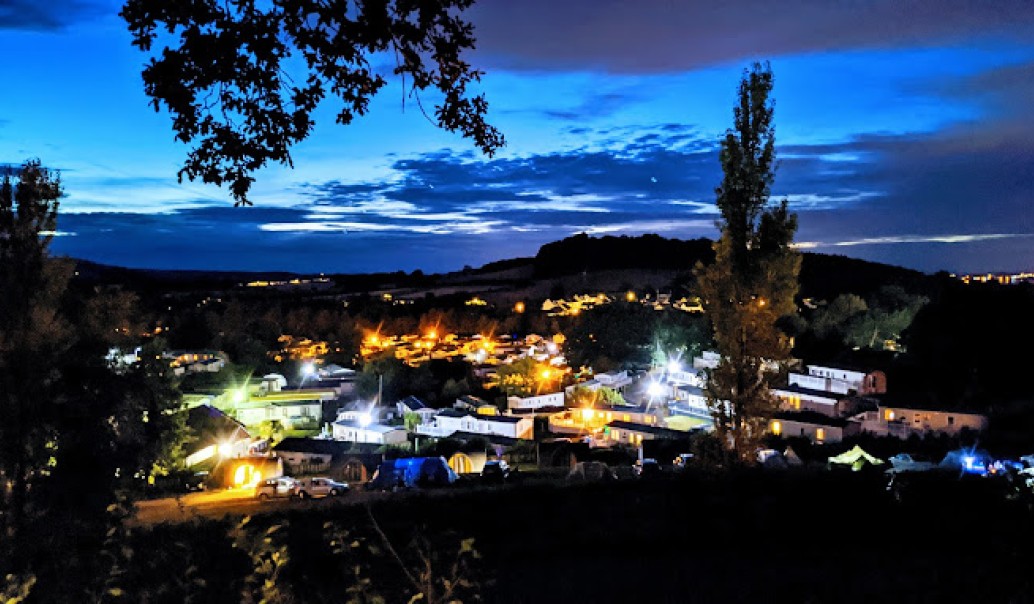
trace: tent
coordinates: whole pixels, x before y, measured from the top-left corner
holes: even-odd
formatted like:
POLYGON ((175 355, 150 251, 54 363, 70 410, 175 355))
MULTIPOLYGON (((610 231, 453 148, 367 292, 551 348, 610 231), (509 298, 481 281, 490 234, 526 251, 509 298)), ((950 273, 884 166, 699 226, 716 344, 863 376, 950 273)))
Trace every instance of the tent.
POLYGON ((383 461, 367 487, 369 489, 387 490, 398 487, 444 486, 454 483, 458 477, 443 457, 416 457, 414 458, 402 458, 383 461))
POLYGON ((883 464, 883 461, 865 452, 861 447, 856 445, 854 448, 839 455, 828 458, 828 464, 842 466, 850 466, 851 470, 856 472, 862 470, 867 463, 874 466, 883 464))
POLYGON ((964 473, 979 474, 986 474, 994 462, 994 460, 989 453, 985 450, 972 447, 965 447, 948 452, 938 466, 945 469, 957 469, 964 473))
POLYGON ((765 468, 772 469, 785 469, 787 466, 787 462, 779 451, 774 449, 765 449, 757 451, 757 458, 760 465, 765 468))
POLYGON ((572 468, 567 476, 567 480, 572 482, 579 481, 595 482, 602 481, 607 481, 616 479, 616 475, 605 463, 597 461, 589 461, 585 462, 578 462, 572 468))
POLYGON ((793 449, 788 445, 783 453, 783 457, 786 462, 788 466, 794 467, 798 467, 803 466, 803 462, 793 449))

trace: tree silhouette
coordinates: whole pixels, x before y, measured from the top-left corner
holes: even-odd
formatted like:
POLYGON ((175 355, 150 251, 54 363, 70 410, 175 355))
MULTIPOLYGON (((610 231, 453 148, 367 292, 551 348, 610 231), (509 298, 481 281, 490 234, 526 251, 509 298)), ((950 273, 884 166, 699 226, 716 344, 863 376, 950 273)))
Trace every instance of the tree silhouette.
POLYGON ((312 113, 328 95, 342 102, 335 121, 345 125, 367 112, 371 98, 386 85, 387 79, 370 64, 376 53, 393 54, 395 61, 393 74, 402 78, 403 86, 427 116, 419 94, 431 88, 443 97, 433 110, 433 121, 440 127, 470 138, 489 157, 505 143, 500 131, 486 123, 487 101, 469 90, 483 74, 462 59, 464 51, 475 46, 473 26, 460 15, 474 0, 386 0, 378 2, 352 2, 337 0, 282 0, 262 3, 255 0, 168 2, 156 0, 127 0, 120 14, 127 23, 135 46, 153 55, 142 73, 146 91, 156 111, 164 106, 172 115, 176 139, 193 146, 178 177, 219 185, 227 182, 237 205, 246 203, 254 172, 272 161, 292 166, 290 147, 308 137, 313 127, 312 113))
POLYGON ((176 457, 184 429, 176 396, 155 348, 144 347, 141 362, 126 366, 107 356, 113 346, 125 346, 139 338, 142 329, 131 319, 136 313, 136 297, 116 289, 94 291, 86 295, 69 288, 74 266, 70 260, 49 257, 48 247, 56 228, 58 201, 62 193, 59 178, 33 160, 0 181, 0 574, 34 575, 33 601, 66 601, 107 571, 96 554, 103 544, 109 518, 108 509, 123 494, 146 484, 146 477, 168 469, 169 457, 176 457))
POLYGON ((775 159, 773 109, 769 96, 774 81, 770 67, 756 63, 745 73, 740 85, 738 105, 734 108, 734 129, 728 130, 721 144, 720 158, 725 178, 716 192, 720 216, 721 237, 715 244, 716 259, 712 265, 696 267, 705 310, 712 323, 721 360, 709 376, 706 394, 721 441, 730 444, 740 460, 750 461, 777 403, 768 388, 791 353, 789 340, 776 326, 777 319, 794 312, 801 256, 790 248, 796 227, 796 216, 788 211, 786 200, 774 206, 769 201, 775 159))

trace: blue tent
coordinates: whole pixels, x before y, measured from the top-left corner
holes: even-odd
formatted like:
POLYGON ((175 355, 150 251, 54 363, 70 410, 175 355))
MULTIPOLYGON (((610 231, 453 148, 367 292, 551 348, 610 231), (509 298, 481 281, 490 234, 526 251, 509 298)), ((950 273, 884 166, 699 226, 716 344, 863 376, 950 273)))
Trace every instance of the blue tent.
POLYGON ((368 485, 370 489, 389 489, 400 486, 407 487, 442 486, 452 484, 459 477, 448 465, 444 457, 415 457, 413 458, 402 458, 383 461, 368 485))
POLYGON ((986 450, 978 449, 974 447, 965 447, 948 452, 939 465, 941 468, 958 470, 963 473, 978 474, 982 475, 987 473, 994 462, 993 458, 986 450))

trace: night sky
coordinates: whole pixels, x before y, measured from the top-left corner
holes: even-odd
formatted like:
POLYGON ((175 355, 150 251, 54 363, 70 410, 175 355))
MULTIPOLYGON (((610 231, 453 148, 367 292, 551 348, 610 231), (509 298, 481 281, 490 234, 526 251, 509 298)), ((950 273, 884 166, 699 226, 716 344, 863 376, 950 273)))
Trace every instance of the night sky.
MULTIPOLYGON (((316 135, 295 149, 295 170, 278 167, 259 172, 251 208, 233 208, 226 190, 175 180, 186 149, 174 142, 168 115, 150 109, 138 74, 146 57, 131 46, 117 3, 80 0, 0 0, 0 163, 16 164, 34 156, 61 172, 67 192, 53 248, 57 253, 124 266, 165 268, 287 270, 301 272, 446 271, 509 257, 534 255, 539 245, 580 232, 599 235, 655 233, 677 238, 715 237, 714 188, 721 180, 716 141, 730 123, 738 78, 750 61, 769 59, 774 70, 779 167, 773 192, 800 214, 800 247, 933 271, 1005 271, 1034 268, 1034 4, 1027 0, 873 0, 869 2, 738 0, 711 4, 673 0, 484 0, 471 13, 480 40, 472 61, 488 72, 482 84, 490 102, 490 121, 505 133, 509 145, 493 160, 480 155, 469 141, 434 128, 403 96, 401 86, 388 87, 372 104, 371 114, 346 128, 334 125, 332 101, 317 117, 316 135)), ((388 56, 373 61, 385 73, 392 67, 388 56)))

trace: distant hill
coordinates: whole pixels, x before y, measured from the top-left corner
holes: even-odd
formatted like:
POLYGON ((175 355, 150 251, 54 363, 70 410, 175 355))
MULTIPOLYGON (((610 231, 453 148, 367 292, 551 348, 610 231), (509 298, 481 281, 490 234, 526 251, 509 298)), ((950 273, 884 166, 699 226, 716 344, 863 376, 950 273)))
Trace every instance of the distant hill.
POLYGON ((861 295, 874 291, 885 285, 897 285, 913 293, 929 295, 937 289, 938 277, 906 268, 837 255, 829 255, 810 252, 804 252, 799 280, 801 284, 801 296, 822 299, 829 299, 843 293, 853 293, 861 295))
MULTIPOLYGON (((691 271, 698 261, 707 264, 713 261, 712 241, 704 238, 689 240, 670 239, 651 234, 636 237, 622 236, 607 236, 595 238, 580 234, 541 247, 534 261, 534 274, 537 279, 621 269, 670 270, 674 272, 691 271)), ((935 289, 937 278, 915 270, 842 256, 804 252, 800 279, 802 296, 828 299, 842 293, 866 294, 884 285, 899 285, 912 292, 927 293, 935 289)))
POLYGON ((83 283, 100 285, 107 284, 132 284, 139 287, 162 286, 178 289, 201 289, 233 286, 239 283, 262 279, 269 280, 286 280, 297 277, 296 273, 282 272, 214 271, 196 270, 136 269, 102 264, 86 260, 76 259, 76 278, 83 283))
MULTIPOLYGON (((665 238, 658 235, 590 237, 584 233, 543 245, 535 257, 507 259, 491 262, 481 267, 443 274, 424 274, 420 271, 385 273, 328 275, 342 291, 352 292, 369 291, 387 287, 424 287, 493 284, 526 287, 538 282, 548 283, 571 277, 599 286, 614 279, 588 279, 589 275, 621 275, 618 279, 634 285, 636 270, 651 274, 651 282, 664 282, 664 273, 670 273, 670 281, 684 282, 697 262, 708 263, 713 261, 712 241, 703 238, 687 240, 665 238)), ((805 252, 800 276, 801 296, 828 299, 842 293, 867 294, 884 285, 900 285, 910 292, 927 294, 936 290, 938 278, 915 270, 840 256, 805 252)), ((307 276, 299 273, 276 272, 169 270, 131 269, 78 260, 78 281, 88 284, 127 284, 140 289, 196 290, 233 288, 240 283, 258 280, 287 280, 307 276)))
POLYGON ((699 261, 710 263, 713 259, 712 243, 709 239, 682 240, 665 238, 652 234, 633 237, 627 236, 608 236, 594 238, 582 233, 562 240, 543 245, 534 259, 535 277, 552 277, 604 270, 627 269, 668 269, 678 271, 689 271, 699 261))

